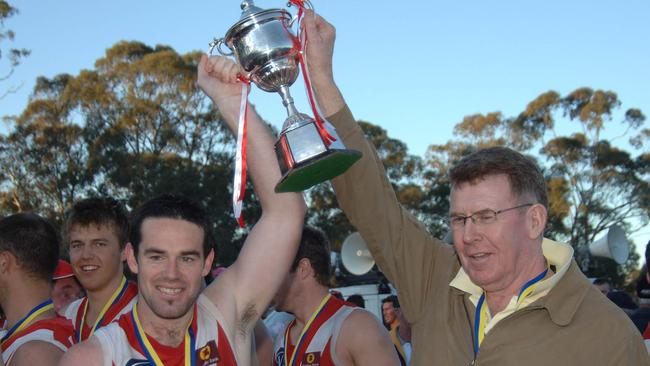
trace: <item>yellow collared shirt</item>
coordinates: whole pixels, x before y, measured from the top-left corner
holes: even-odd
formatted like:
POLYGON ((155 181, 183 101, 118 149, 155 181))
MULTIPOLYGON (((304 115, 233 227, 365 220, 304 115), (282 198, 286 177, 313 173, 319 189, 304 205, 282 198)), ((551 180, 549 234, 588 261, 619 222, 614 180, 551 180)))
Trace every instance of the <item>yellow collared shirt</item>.
MULTIPOLYGON (((485 335, 501 320, 517 311, 526 307, 547 294, 563 276, 569 268, 573 254, 573 249, 570 245, 553 241, 544 237, 542 245, 543 254, 546 259, 549 266, 554 266, 556 270, 550 277, 548 276, 537 284, 534 290, 518 304, 518 296, 514 295, 504 309, 496 314, 492 315, 488 308, 485 329, 485 335)), ((454 279, 450 282, 450 286, 454 287, 470 295, 470 300, 476 307, 483 292, 482 288, 473 283, 462 267, 461 267, 454 279)))

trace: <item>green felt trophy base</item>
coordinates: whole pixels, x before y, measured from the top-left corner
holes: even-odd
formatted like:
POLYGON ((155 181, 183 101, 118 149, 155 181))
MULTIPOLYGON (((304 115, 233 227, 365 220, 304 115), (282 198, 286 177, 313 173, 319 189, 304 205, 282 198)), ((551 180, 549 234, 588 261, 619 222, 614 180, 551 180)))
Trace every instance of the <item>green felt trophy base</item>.
POLYGON ((275 187, 275 193, 288 192, 298 192, 303 191, 315 185, 335 177, 343 173, 352 165, 361 158, 361 153, 355 150, 339 149, 328 150, 323 154, 317 156, 313 159, 303 162, 286 173, 275 187))

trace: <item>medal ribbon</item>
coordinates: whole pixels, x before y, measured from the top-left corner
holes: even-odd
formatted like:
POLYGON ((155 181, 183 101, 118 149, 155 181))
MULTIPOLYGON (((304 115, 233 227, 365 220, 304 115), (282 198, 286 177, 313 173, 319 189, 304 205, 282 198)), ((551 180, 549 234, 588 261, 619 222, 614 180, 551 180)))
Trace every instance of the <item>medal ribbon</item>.
POLYGON ((297 343, 290 358, 290 362, 287 362, 288 354, 288 346, 290 343, 290 331, 296 321, 295 319, 288 325, 285 331, 284 341, 285 347, 285 366, 295 366, 296 360, 297 360, 296 355, 298 354, 304 340, 311 329, 312 324, 328 303, 332 296, 328 293, 321 302, 317 309, 311 316, 309 320, 305 325, 302 330, 297 343))
POLYGON ((6 334, 0 341, 3 345, 7 341, 15 334, 21 331, 27 327, 31 322, 35 318, 47 311, 54 308, 51 298, 38 305, 32 309, 10 329, 6 334))
MULTIPOLYGON (((118 286, 104 306, 89 333, 88 338, 93 335, 94 331, 100 327, 101 327, 105 317, 108 310, 121 299, 125 292, 128 284, 125 276, 122 276, 122 279, 119 286, 118 286)), ((86 325, 85 319, 86 317, 88 306, 88 302, 87 297, 83 305, 84 306, 82 315, 80 323, 77 327, 77 343, 81 343, 82 339, 83 330, 86 325)))
POLYGON ((242 203, 245 195, 246 185, 247 159, 246 155, 247 127, 247 117, 248 95, 250 85, 250 81, 242 76, 237 77, 242 83, 242 94, 241 98, 238 124, 237 141, 235 164, 235 170, 233 192, 233 212, 239 226, 243 228, 245 224, 242 212, 242 203))
MULTIPOLYGON (((485 292, 483 292, 477 304, 475 316, 475 320, 474 331, 476 335, 474 347, 475 355, 478 355, 479 348, 485 336, 485 328, 487 320, 487 308, 485 300, 485 292)), ((519 293, 517 301, 517 307, 521 305, 525 298, 529 296, 534 290, 538 282, 542 280, 546 275, 548 271, 548 268, 540 274, 523 285, 519 293)))
MULTIPOLYGON (((305 0, 290 0, 289 3, 298 7, 298 13, 297 17, 298 21, 298 27, 297 36, 294 42, 294 47, 297 51, 299 61, 310 105, 315 118, 318 131, 322 138, 326 146, 328 146, 336 140, 327 130, 324 125, 324 121, 314 97, 308 70, 304 57, 304 52, 306 52, 307 42, 307 32, 302 30, 302 20, 305 8, 305 0)), ((308 2, 307 0, 308 5, 312 5, 308 2)))
MULTIPOLYGON (((130 315, 135 328, 136 337, 141 348, 145 356, 149 362, 156 366, 164 366, 164 364, 161 360, 156 351, 149 341, 145 332, 141 324, 140 323, 137 311, 137 302, 133 307, 130 315)), ((196 316, 196 304, 194 308, 193 316, 188 325, 184 341, 184 349, 185 353, 184 362, 185 366, 192 366, 196 364, 196 353, 194 352, 196 339, 194 332, 192 328, 192 324, 196 316)))

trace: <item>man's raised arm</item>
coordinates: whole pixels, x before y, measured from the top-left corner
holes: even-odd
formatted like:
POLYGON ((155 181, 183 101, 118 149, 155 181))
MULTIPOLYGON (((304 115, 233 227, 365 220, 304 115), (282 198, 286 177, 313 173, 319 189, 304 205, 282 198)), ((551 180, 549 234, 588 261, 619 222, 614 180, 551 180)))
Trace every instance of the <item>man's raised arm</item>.
MULTIPOLYGON (((268 128, 249 104, 247 115, 247 156, 248 172, 254 185, 256 195, 262 205, 262 216, 255 224, 247 238, 236 262, 203 292, 221 309, 225 317, 234 316, 238 327, 242 326, 250 330, 266 308, 287 272, 295 255, 300 238, 305 212, 305 206, 301 193, 274 193, 274 187, 281 177, 280 171, 274 150, 274 141, 268 128)), ((215 103, 228 126, 233 132, 237 130, 242 87, 236 78, 241 69, 231 60, 223 57, 209 57, 203 56, 199 65, 198 76, 199 85, 215 103)))
POLYGON ((360 151, 364 155, 346 173, 332 180, 339 204, 348 218, 361 234, 367 243, 373 257, 386 276, 398 289, 412 318, 422 311, 421 295, 427 286, 429 276, 433 270, 433 261, 424 260, 432 257, 441 245, 439 241, 433 239, 421 223, 400 205, 386 174, 382 162, 356 122, 334 80, 332 65, 334 44, 336 33, 334 27, 317 14, 309 11, 305 14, 303 25, 307 33, 308 43, 306 47, 308 69, 318 104, 327 118, 336 128, 346 147, 360 151))

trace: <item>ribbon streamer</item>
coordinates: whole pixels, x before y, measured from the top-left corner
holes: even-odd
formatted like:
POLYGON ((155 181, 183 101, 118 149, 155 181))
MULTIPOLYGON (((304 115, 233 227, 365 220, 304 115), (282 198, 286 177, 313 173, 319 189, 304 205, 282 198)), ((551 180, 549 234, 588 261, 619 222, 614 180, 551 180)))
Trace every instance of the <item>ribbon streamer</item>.
POLYGON ((237 76, 242 85, 242 94, 241 98, 238 125, 235 165, 235 171, 233 193, 233 209, 234 215, 240 227, 245 227, 245 224, 242 212, 242 205, 245 194, 246 186, 247 158, 246 148, 247 132, 247 117, 248 95, 250 84, 249 80, 242 76, 237 76))

